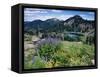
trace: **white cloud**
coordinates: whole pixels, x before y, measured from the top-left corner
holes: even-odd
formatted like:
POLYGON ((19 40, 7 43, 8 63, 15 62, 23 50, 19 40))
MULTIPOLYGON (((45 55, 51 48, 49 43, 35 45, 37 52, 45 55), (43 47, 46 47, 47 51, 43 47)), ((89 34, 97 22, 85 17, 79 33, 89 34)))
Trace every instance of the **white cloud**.
POLYGON ((35 9, 31 8, 25 8, 24 10, 24 14, 35 14, 39 13, 37 14, 44 13, 49 13, 44 9, 37 9, 33 8, 35 9))
POLYGON ((24 20, 27 21, 32 21, 38 19, 44 20, 52 18, 56 18, 61 20, 65 20, 74 15, 66 15, 60 14, 62 12, 62 10, 55 10, 41 9, 37 9, 29 8, 25 8, 24 11, 24 20), (58 15, 54 13, 60 13, 58 14, 60 15, 58 15))
MULTIPOLYGON (((76 15, 76 13, 71 13, 73 12, 69 13, 66 13, 66 14, 62 12, 64 11, 60 10, 56 10, 42 9, 36 9, 30 8, 26 8, 24 11, 24 17, 25 21, 32 21, 37 19, 44 20, 52 18, 56 18, 61 20, 65 20, 75 15, 76 15)), ((86 19, 93 19, 93 17, 91 17, 91 13, 94 17, 93 13, 94 15, 94 12, 87 12, 87 14, 83 12, 81 12, 77 14, 79 15, 83 18, 86 19)))
POLYGON ((31 21, 39 19, 44 21, 45 20, 52 18, 56 18, 60 20, 65 20, 75 15, 58 15, 60 16, 56 15, 37 15, 33 14, 29 15, 31 14, 23 16, 25 17, 24 20, 27 21, 31 21))
POLYGON ((58 17, 59 19, 64 20, 68 19, 69 18, 75 16, 71 14, 69 15, 62 15, 58 17))
POLYGON ((24 11, 24 14, 35 14, 40 13, 38 14, 43 13, 49 13, 46 11, 41 11, 37 10, 39 11, 24 11))
POLYGON ((51 10, 52 12, 61 13, 63 11, 59 10, 51 10))
POLYGON ((94 12, 90 12, 87 14, 94 15, 94 12))
POLYGON ((92 16, 85 14, 80 14, 80 15, 83 19, 90 20, 94 20, 95 16, 94 17, 93 12, 92 14, 91 12, 92 16))
POLYGON ((23 10, 28 11, 41 11, 42 9, 42 11, 46 9, 33 8, 26 8, 23 10))

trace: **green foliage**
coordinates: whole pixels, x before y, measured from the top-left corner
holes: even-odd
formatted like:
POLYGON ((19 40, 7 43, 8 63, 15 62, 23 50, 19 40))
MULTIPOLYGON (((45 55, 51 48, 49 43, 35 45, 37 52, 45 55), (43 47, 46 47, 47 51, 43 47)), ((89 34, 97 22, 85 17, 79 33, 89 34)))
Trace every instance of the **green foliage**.
POLYGON ((51 63, 53 67, 55 64, 56 60, 55 56, 56 58, 55 53, 56 53, 61 50, 61 43, 49 43, 51 42, 43 44, 42 45, 38 47, 38 51, 41 58, 42 59, 46 61, 47 62, 52 60, 54 62, 51 63))
POLYGON ((69 45, 69 47, 66 52, 66 56, 69 63, 68 65, 71 66, 81 66, 88 65, 92 65, 92 61, 90 61, 94 59, 94 50, 93 46, 90 46, 85 44, 81 44, 79 43, 78 45, 78 42, 76 46, 73 42, 73 45, 69 45))
POLYGON ((32 60, 30 61, 24 62, 24 65, 25 69, 39 68, 45 68, 45 62, 41 60, 42 59, 37 56, 33 57, 35 58, 34 62, 34 64, 32 60))
POLYGON ((86 39, 86 43, 92 45, 90 44, 94 44, 94 35, 88 35, 86 39))
POLYGON ((32 56, 26 57, 28 58, 28 62, 25 62, 25 68, 29 69, 32 68, 46 68, 59 67, 63 67, 78 66, 82 66, 93 65, 92 60, 94 60, 94 46, 92 45, 83 44, 82 42, 69 42, 63 41, 65 42, 61 42, 63 43, 59 45, 55 47, 56 46, 46 44, 42 46, 41 46, 39 55, 40 53, 41 57, 37 56, 36 55, 34 63, 32 63, 32 56))
POLYGON ((44 61, 40 58, 37 56, 33 57, 35 58, 35 60, 32 66, 32 68, 45 68, 45 61, 44 61))

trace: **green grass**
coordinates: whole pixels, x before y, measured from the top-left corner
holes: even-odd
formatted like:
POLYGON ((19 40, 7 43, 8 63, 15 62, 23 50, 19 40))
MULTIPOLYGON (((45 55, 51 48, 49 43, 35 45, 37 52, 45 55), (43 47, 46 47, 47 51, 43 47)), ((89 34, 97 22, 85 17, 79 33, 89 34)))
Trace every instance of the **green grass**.
POLYGON ((80 42, 70 42, 64 41, 63 44, 63 48, 66 54, 67 60, 68 58, 69 66, 81 66, 92 65, 93 64, 92 61, 94 58, 94 47, 95 46, 91 45, 84 44, 80 42))
POLYGON ((64 66, 62 67, 77 66, 84 66, 93 65, 92 60, 94 60, 94 45, 90 45, 84 44, 81 42, 76 42, 62 41, 62 45, 61 48, 62 46, 61 50, 53 55, 56 61, 55 65, 53 67, 51 63, 54 61, 50 60, 49 62, 43 61, 41 58, 37 57, 39 56, 35 57, 35 60, 33 64, 32 62, 32 58, 34 54, 33 55, 34 51, 35 50, 30 49, 26 52, 30 51, 30 53, 26 58, 25 56, 24 65, 25 69, 40 68, 46 68, 59 67, 64 66))
POLYGON ((24 68, 26 69, 30 69, 35 68, 33 69, 40 68, 44 68, 45 66, 45 62, 42 60, 40 60, 42 59, 37 56, 35 56, 34 59, 35 59, 34 62, 34 64, 32 60, 32 59, 24 63, 24 68))

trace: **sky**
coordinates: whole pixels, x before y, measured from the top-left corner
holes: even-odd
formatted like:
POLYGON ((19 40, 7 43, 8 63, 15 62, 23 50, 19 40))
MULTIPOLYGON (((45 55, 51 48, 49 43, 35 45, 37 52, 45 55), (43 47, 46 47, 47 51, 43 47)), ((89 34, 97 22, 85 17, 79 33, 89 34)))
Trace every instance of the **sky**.
POLYGON ((89 12, 87 11, 82 11, 68 10, 60 10, 50 9, 46 9, 32 8, 24 8, 24 21, 30 21, 39 20, 37 19, 42 20, 43 20, 43 21, 47 19, 54 18, 56 18, 60 20, 65 20, 69 18, 74 16, 75 15, 80 15, 83 19, 90 20, 94 20, 95 18, 95 13, 90 11, 89 12))

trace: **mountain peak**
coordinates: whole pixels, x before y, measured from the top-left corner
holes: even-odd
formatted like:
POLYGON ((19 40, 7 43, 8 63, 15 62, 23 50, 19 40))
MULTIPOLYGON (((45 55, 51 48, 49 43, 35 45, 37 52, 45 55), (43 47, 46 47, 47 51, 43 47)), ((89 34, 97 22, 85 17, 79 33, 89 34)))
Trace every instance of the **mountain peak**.
POLYGON ((73 18, 78 19, 82 19, 82 17, 78 15, 74 15, 76 16, 73 16, 73 18))
POLYGON ((59 21, 59 19, 55 18, 50 18, 52 19, 48 19, 45 21, 59 21))
POLYGON ((32 22, 36 21, 34 22, 39 21, 41 22, 42 20, 39 19, 35 20, 32 22))
POLYGON ((74 20, 72 21, 77 20, 75 21, 80 20, 85 20, 79 15, 75 15, 75 16, 68 18, 70 19, 65 20, 65 21, 69 21, 74 20))
POLYGON ((60 19, 54 18, 52 18, 52 20, 57 21, 60 19))

